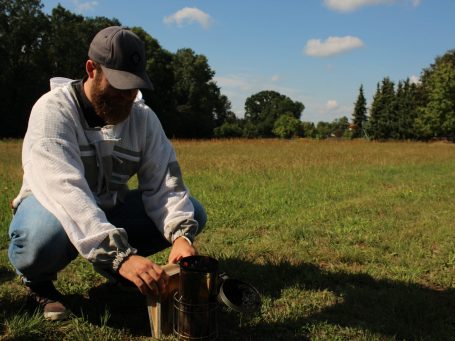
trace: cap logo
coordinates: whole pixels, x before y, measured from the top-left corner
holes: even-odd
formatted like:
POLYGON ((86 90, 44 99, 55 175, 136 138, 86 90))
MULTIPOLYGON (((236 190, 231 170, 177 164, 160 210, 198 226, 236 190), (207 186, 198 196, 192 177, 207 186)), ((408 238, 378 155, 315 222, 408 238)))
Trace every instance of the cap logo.
POLYGON ((136 52, 131 55, 131 60, 133 64, 137 65, 141 62, 141 58, 138 52, 136 52))

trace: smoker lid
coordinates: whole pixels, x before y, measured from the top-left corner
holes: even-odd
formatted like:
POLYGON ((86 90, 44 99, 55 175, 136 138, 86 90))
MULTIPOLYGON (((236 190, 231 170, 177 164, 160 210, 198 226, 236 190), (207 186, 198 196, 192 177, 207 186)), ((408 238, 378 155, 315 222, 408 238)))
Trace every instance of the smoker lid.
POLYGON ((179 262, 181 272, 182 271, 188 271, 206 273, 216 273, 218 270, 218 261, 212 257, 197 255, 193 256, 183 257, 179 262))
POLYGON ((249 284, 236 279, 226 278, 221 285, 219 294, 218 299, 227 306, 232 309, 238 312, 247 313, 258 311, 261 305, 261 300, 260 295, 256 288, 249 284))

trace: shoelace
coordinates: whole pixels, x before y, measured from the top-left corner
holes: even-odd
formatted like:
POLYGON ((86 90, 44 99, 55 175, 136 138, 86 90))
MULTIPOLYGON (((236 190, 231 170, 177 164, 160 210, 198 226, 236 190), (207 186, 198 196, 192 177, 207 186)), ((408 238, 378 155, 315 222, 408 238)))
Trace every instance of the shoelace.
POLYGON ((29 297, 39 304, 44 306, 45 305, 49 303, 57 302, 59 296, 58 292, 54 289, 53 291, 52 288, 48 288, 48 293, 41 294, 36 291, 37 290, 30 287, 28 287, 28 293, 29 297))
POLYGON ((56 301, 46 297, 43 297, 34 292, 30 292, 29 295, 29 297, 39 304, 43 306, 49 304, 47 303, 51 303, 56 302, 56 301))

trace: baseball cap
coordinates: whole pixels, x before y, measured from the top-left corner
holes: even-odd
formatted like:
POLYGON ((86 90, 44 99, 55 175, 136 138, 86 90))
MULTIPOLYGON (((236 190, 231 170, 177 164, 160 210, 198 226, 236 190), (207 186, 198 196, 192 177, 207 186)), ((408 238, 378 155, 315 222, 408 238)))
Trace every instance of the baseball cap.
POLYGON ((109 83, 115 88, 122 90, 144 88, 153 89, 153 86, 146 72, 146 57, 144 44, 140 38, 130 30, 119 26, 112 26, 104 29, 97 33, 91 43, 88 54, 89 58, 100 65, 109 83))

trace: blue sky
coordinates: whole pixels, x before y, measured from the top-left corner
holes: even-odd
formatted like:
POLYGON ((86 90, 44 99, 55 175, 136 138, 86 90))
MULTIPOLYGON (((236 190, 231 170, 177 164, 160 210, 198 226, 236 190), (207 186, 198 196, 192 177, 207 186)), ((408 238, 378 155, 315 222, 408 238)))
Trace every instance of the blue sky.
POLYGON ((342 116, 350 118, 360 85, 363 84, 368 106, 379 82, 386 76, 397 82, 408 78, 417 82, 422 70, 434 62, 435 57, 455 48, 455 0, 175 0, 98 0, 94 1, 76 0, 43 0, 44 10, 48 13, 59 3, 70 11, 90 17, 101 16, 119 19, 124 26, 140 26, 160 43, 162 47, 172 52, 182 48, 190 48, 208 58, 209 65, 215 72, 215 80, 223 93, 231 100, 233 110, 239 117, 243 116, 245 98, 263 90, 274 90, 306 105, 301 119, 305 121, 331 121, 342 116))

